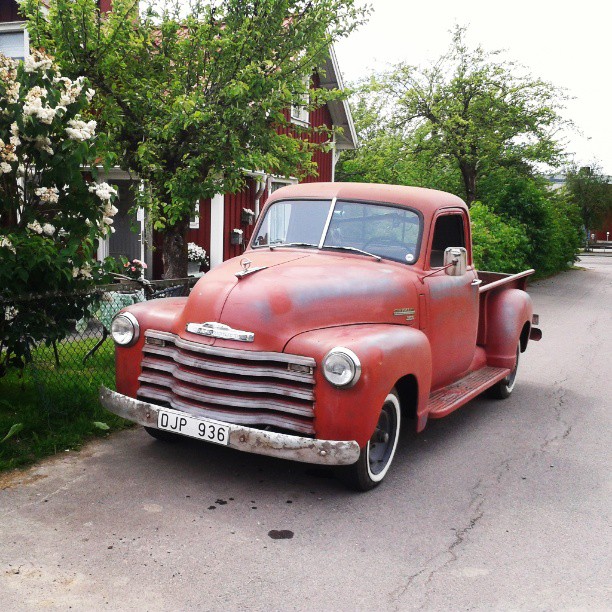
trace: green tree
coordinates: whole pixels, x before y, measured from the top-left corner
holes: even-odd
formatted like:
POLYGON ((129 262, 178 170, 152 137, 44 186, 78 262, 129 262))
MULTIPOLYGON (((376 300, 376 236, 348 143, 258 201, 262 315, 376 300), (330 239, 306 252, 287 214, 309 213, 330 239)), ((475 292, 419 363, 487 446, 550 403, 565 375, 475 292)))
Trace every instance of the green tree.
POLYGON ((599 229, 606 216, 612 209, 612 184, 609 177, 602 173, 602 169, 596 162, 589 166, 583 167, 569 166, 566 171, 566 178, 565 189, 570 201, 579 207, 583 226, 587 236, 594 230, 599 229))
POLYGON ((500 51, 487 52, 480 46, 473 49, 466 44, 466 29, 458 26, 452 34, 452 43, 448 51, 430 66, 421 68, 402 63, 374 79, 368 90, 380 100, 377 105, 385 109, 386 121, 409 142, 413 156, 427 156, 444 164, 451 163, 461 175, 462 195, 469 206, 479 196, 479 180, 495 167, 521 165, 532 171, 538 163, 557 164, 562 157, 562 148, 554 136, 563 122, 559 114, 565 96, 551 84, 527 75, 514 63, 500 59, 500 51))
POLYGON ((329 145, 311 145, 304 136, 316 129, 291 126, 286 111, 292 104, 315 108, 342 94, 329 89, 309 90, 309 76, 321 65, 331 43, 352 31, 364 18, 366 11, 356 8, 354 0, 191 0, 186 15, 181 0, 150 2, 139 16, 137 0, 114 0, 112 13, 100 14, 96 0, 51 0, 48 13, 42 10, 40 0, 23 0, 21 7, 28 16, 32 44, 51 50, 64 70, 86 75, 100 93, 97 118, 113 147, 118 164, 136 173, 147 185, 141 192, 157 228, 164 231, 163 253, 165 278, 187 275, 187 228, 197 200, 240 189, 244 183, 244 169, 261 169, 281 175, 304 176, 313 172, 312 151, 329 145))
POLYGON ((98 238, 112 230, 112 218, 117 211, 112 202, 116 194, 109 185, 85 181, 82 166, 92 164, 97 155, 94 120, 85 121, 83 116, 94 94, 83 77, 72 80, 61 75, 49 57, 36 53, 18 63, 0 54, 0 204, 0 377, 9 365, 23 366, 27 359, 31 345, 44 339, 50 342, 62 338, 68 333, 70 321, 82 317, 88 300, 77 292, 101 277, 104 267, 95 261, 98 238), (71 294, 70 301, 59 306, 54 296, 39 303, 36 308, 21 300, 25 295, 44 292, 71 294))

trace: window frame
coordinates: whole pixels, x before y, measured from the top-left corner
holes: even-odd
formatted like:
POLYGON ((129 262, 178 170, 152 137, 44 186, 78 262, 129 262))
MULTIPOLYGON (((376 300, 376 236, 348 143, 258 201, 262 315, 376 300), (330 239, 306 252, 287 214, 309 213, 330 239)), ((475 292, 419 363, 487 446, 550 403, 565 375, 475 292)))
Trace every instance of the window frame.
MULTIPOLYGON (((337 203, 343 203, 363 205, 384 206, 388 208, 396 208, 402 211, 408 211, 414 213, 418 219, 419 223, 419 231, 417 239, 415 243, 415 252, 413 261, 400 261, 382 256, 380 257, 385 261, 392 262, 401 265, 413 266, 420 260, 424 231, 424 217, 422 212, 418 209, 396 203, 386 201, 366 200, 357 198, 351 199, 332 197, 326 223, 323 229, 322 235, 317 248, 320 249, 325 245, 330 224, 337 203)), ((266 207, 266 214, 260 215, 258 222, 254 228, 249 248, 253 249, 268 248, 271 245, 255 245, 254 241, 268 213, 267 208, 281 202, 302 201, 325 201, 325 198, 310 197, 290 198, 279 198, 266 207)), ((330 246, 325 249, 330 251, 334 248, 330 246)))
MULTIPOLYGON (((24 59, 30 55, 30 46, 29 35, 25 21, 16 21, 14 22, 0 22, 0 34, 11 33, 23 33, 23 57, 24 59)), ((21 56, 8 56, 12 59, 19 61, 21 60, 21 56)))

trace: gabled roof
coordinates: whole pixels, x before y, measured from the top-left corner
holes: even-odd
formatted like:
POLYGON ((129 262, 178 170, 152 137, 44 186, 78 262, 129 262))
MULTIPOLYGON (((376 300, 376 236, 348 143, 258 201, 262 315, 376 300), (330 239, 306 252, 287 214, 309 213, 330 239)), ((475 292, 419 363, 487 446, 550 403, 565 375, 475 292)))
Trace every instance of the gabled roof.
MULTIPOLYGON (((334 126, 343 127, 343 134, 338 136, 336 140, 336 149, 341 150, 354 149, 358 146, 358 141, 356 132, 349 105, 347 100, 337 100, 328 102, 328 105, 334 126)), ((330 89, 344 89, 344 85, 334 48, 330 45, 329 54, 322 68, 324 73, 320 75, 320 80, 321 86, 330 89)))

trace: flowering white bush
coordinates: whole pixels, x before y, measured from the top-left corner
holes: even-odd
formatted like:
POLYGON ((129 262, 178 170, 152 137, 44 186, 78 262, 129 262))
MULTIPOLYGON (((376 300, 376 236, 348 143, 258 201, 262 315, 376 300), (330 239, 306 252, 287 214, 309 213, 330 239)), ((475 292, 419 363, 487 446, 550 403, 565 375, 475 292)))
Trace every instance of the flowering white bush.
POLYGON ((205 249, 193 242, 189 242, 188 245, 188 261, 193 262, 205 262, 207 254, 205 249))
MULTIPOLYGON (((6 301, 14 296, 45 291, 72 291, 77 284, 100 278, 104 268, 95 261, 98 239, 112 230, 113 216, 118 212, 113 202, 117 194, 111 185, 95 182, 82 171, 84 166, 94 167, 98 157, 95 134, 96 122, 85 118, 93 93, 84 78, 72 80, 61 76, 50 57, 36 51, 22 63, 0 55, 0 297, 6 301)), ((67 314, 54 311, 52 299, 43 310, 20 308, 11 310, 0 307, 0 376, 8 362, 23 363, 29 354, 28 343, 49 337, 49 328, 57 338, 68 331, 67 314)), ((70 317, 78 318, 76 310, 70 317)))

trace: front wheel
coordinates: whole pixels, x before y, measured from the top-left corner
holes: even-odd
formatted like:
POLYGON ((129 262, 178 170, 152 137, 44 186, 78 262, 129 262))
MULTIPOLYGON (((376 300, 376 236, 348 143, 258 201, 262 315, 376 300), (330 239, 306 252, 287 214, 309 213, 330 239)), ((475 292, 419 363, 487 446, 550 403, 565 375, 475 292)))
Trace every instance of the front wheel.
POLYGON ((361 491, 367 491, 380 484, 388 471, 395 453, 399 437, 401 422, 401 415, 400 402, 397 393, 394 388, 385 398, 374 433, 366 445, 361 451, 358 461, 354 464, 344 467, 340 473, 341 478, 353 489, 361 491))
POLYGON ((520 354, 520 341, 516 351, 516 357, 514 366, 510 373, 503 379, 491 387, 488 392, 489 396, 496 399, 505 399, 510 396, 515 386, 520 354))

